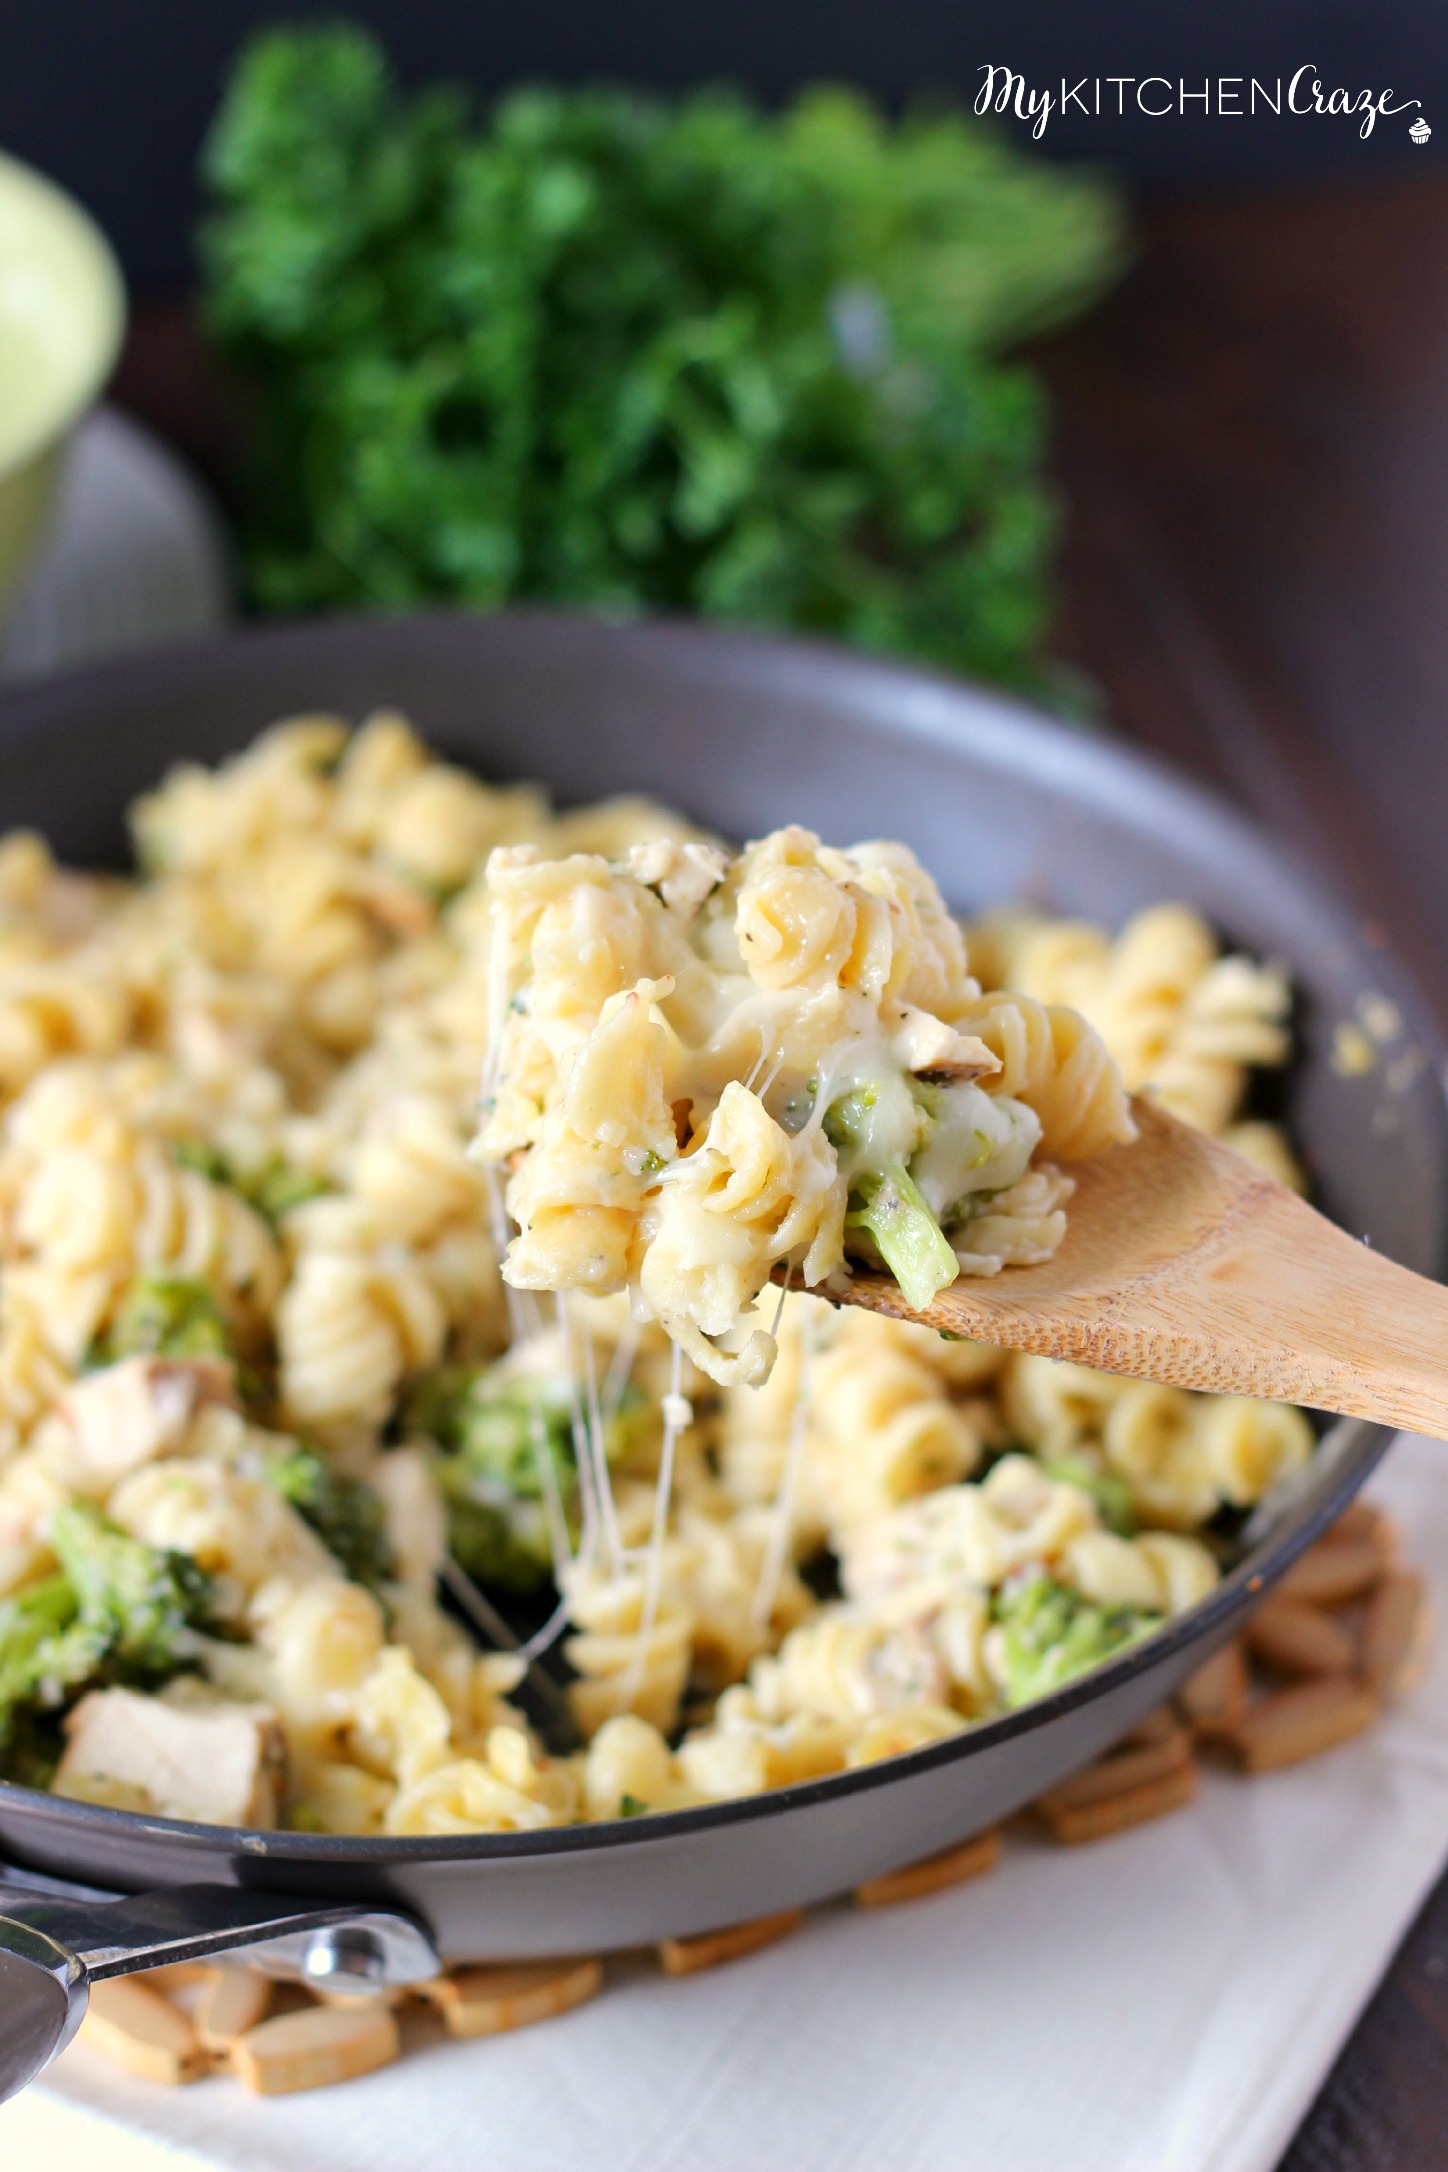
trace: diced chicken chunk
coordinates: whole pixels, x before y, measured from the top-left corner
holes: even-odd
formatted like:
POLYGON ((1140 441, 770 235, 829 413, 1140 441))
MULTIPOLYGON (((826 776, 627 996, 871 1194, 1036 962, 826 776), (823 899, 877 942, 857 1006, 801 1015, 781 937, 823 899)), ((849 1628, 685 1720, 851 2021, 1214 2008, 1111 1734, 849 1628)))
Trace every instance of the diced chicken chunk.
POLYGON ((626 856, 627 869, 636 880, 656 890, 667 907, 689 918, 722 879, 728 867, 727 856, 717 847, 703 841, 658 837, 630 846, 626 856))
POLYGON ((970 1081, 1001 1069, 1000 1059, 977 1036, 963 1034, 941 1020, 913 1006, 906 1006, 901 1024, 894 1031, 891 1044, 894 1055, 904 1068, 919 1076, 944 1081, 970 1081))
POLYGON ((206 1403, 236 1404, 232 1369, 220 1359, 135 1356, 83 1377, 71 1387, 56 1409, 59 1427, 46 1443, 79 1490, 103 1492, 128 1473, 150 1460, 179 1451, 195 1413, 206 1403))
POLYGON ((285 1746, 275 1714, 266 1706, 217 1702, 180 1704, 116 1688, 92 1692, 81 1699, 65 1722, 68 1744, 55 1775, 55 1792, 96 1799, 143 1798, 156 1814, 220 1825, 269 1826, 276 1822, 285 1746))

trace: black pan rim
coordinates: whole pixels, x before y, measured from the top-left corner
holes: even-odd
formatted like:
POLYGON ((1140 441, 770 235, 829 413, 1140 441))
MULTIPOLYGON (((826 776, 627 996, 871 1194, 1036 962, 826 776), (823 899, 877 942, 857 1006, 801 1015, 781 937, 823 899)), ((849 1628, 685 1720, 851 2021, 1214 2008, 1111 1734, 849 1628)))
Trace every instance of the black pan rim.
MULTIPOLYGON (((316 619, 243 629, 20 686, 0 697, 0 771, 8 748, 49 728, 58 715, 143 697, 147 689, 226 670, 230 658, 259 645, 305 653, 402 629, 419 640, 528 627, 555 640, 638 643, 700 663, 725 653, 742 673, 770 667, 823 675, 832 697, 855 705, 870 688, 896 696, 900 730, 957 745, 974 735, 961 701, 974 707, 984 741, 993 723, 1008 722, 1060 782, 1096 801, 1118 784, 1152 796, 1273 858, 1338 931, 1352 930, 1345 907, 1287 847, 1220 797, 1153 756, 1102 741, 1000 690, 831 644, 663 617, 610 618, 579 612, 524 608, 485 619, 454 611, 316 619)), ((1105 1696, 1192 1644, 1212 1645, 1259 1587, 1275 1580, 1335 1517, 1387 1451, 1393 1431, 1362 1421, 1342 1421, 1349 1429, 1332 1478, 1237 1564, 1207 1599, 1119 1657, 1030 1705, 916 1751, 797 1785, 677 1811, 514 1833, 418 1837, 308 1834, 146 1817, 0 1782, 0 1812, 70 1833, 143 1837, 199 1855, 230 1854, 239 1872, 271 1862, 378 1869, 431 1862, 488 1862, 642 1844, 774 1816, 883 1786, 971 1758, 1105 1696)), ((1438 1053, 1441 1036, 1412 980, 1389 954, 1381 959, 1382 978, 1402 1004, 1420 1044, 1438 1053)))

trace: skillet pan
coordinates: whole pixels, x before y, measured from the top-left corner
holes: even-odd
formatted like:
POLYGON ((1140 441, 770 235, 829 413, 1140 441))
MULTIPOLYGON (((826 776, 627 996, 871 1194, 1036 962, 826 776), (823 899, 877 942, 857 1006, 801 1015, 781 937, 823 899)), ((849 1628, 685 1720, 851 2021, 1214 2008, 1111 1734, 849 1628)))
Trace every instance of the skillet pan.
MULTIPOLYGON (((563 613, 335 621, 254 632, 48 683, 0 702, 0 825, 34 824, 73 862, 121 864, 126 802, 183 756, 214 762, 287 712, 402 707, 433 743, 492 778, 539 778, 566 803, 636 790, 674 802, 723 834, 743 838, 795 818, 840 841, 883 834, 910 842, 958 908, 1020 896, 1116 924, 1158 898, 1188 899, 1245 947, 1286 962, 1300 991, 1299 1056, 1286 1084, 1286 1111, 1324 1208, 1345 1226, 1419 1272, 1442 1266, 1448 1143, 1436 1028, 1380 941, 1263 835, 1155 764, 969 686, 821 647, 668 622, 616 625, 563 613), (1402 1023, 1380 1064, 1351 1079, 1332 1068, 1333 1032, 1367 997, 1388 998, 1402 1023)), ((644 1944, 819 1900, 994 1822, 1095 1755, 1169 1696, 1357 1490, 1389 1444, 1385 1429, 1346 1420, 1330 1427, 1303 1481, 1253 1519, 1244 1556, 1208 1600, 1143 1645, 1032 1706, 907 1756, 763 1796, 646 1818, 533 1833, 391 1840, 225 1829, 124 1813, 0 1785, 0 2097, 25 2083, 67 2039, 84 2009, 87 1979, 230 1948, 343 1989, 419 1977, 445 1959, 516 1958, 644 1944)))

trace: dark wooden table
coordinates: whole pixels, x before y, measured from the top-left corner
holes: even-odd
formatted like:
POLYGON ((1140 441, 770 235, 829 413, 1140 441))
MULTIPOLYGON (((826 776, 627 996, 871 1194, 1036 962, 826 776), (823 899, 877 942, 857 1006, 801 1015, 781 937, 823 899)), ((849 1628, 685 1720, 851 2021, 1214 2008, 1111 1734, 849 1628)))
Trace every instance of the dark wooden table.
MULTIPOLYGON (((1147 218, 1140 267, 1106 309, 1042 355, 1057 395, 1060 467, 1071 507, 1062 647, 1107 688, 1114 720, 1143 743, 1215 782, 1321 864, 1385 928, 1448 1018, 1448 258, 1448 177, 1414 176, 1368 188, 1175 207, 1147 218)), ((1429 1900, 1291 2147, 1282 2172, 1441 2172, 1448 2163, 1448 1878, 1429 1900)))
MULTIPOLYGON (((1098 317, 1039 353, 1058 403, 1058 466, 1070 511, 1059 648, 1095 678, 1120 729, 1224 789, 1317 862, 1387 931, 1448 1019, 1448 351, 1448 177, 1412 175, 1368 187, 1175 206, 1146 216, 1139 267, 1098 317)), ((1425 1907, 1290 2149, 1282 2172, 1441 2172, 1448 2163, 1448 1878, 1425 1907)), ((216 478, 227 468, 224 415, 180 308, 139 311, 116 393, 216 478)))
POLYGON ((1070 505, 1064 645, 1108 689, 1115 721, 1139 739, 1226 789, 1331 871, 1382 922, 1448 1016, 1448 858, 1441 836, 1448 795, 1448 176, 1432 175, 1353 189, 1182 206, 1148 217, 1140 266, 1104 311, 1044 353, 1058 403, 1059 463, 1070 505))

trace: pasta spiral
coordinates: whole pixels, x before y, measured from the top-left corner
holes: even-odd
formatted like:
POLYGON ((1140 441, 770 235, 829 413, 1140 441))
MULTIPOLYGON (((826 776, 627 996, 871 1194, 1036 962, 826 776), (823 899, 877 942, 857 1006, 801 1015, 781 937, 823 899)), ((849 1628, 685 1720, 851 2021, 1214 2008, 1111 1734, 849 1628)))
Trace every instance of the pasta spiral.
POLYGON ((984 1451, 984 1433, 979 1414, 956 1405, 939 1376, 913 1354, 860 1329, 851 1318, 832 1349, 820 1356, 811 1370, 807 1424, 806 1497, 819 1520, 834 1537, 905 1500, 955 1482, 972 1472, 984 1451))
MULTIPOLYGON (((1251 1068, 1280 1066, 1286 1059, 1291 991, 1280 968, 1221 951, 1211 928, 1195 909, 1180 903, 1151 906, 1131 919, 1114 939, 1090 922, 1059 921, 1032 914, 1001 914, 975 924, 970 933, 971 957, 991 986, 1029 996, 1044 1004, 1068 1003, 1089 1020, 1118 1064, 1129 1090, 1152 1092, 1170 1112, 1212 1133, 1224 1133, 1240 1110, 1251 1068)), ((1290 1154, 1275 1127, 1255 1126, 1242 1143, 1279 1173, 1300 1183, 1290 1154)))
POLYGON ((1011 1095, 1033 1109, 1041 1121, 1043 1154, 1066 1160, 1089 1158, 1112 1145, 1129 1142, 1135 1134, 1120 1073, 1104 1045, 1079 1014, 1059 1006, 1043 1006, 1027 996, 999 993, 985 995, 965 1012, 961 1021, 964 1029, 979 1037, 1000 1061, 1001 1070, 985 1082, 988 1091, 1011 1095))
POLYGON ((354 1419, 368 1428, 381 1426, 405 1377, 437 1361, 447 1328, 442 1306, 423 1270, 405 1256, 318 1247, 304 1246, 276 1312, 283 1406, 299 1424, 323 1427, 354 1419))
POLYGON ((566 1585, 575 1632, 565 1644, 566 1656, 581 1678, 570 1686, 570 1702, 581 1732, 588 1738, 614 1715, 631 1711, 666 1733, 676 1723, 690 1662, 693 1616, 669 1597, 661 1597, 649 1619, 647 1579, 642 1571, 627 1569, 610 1574, 584 1568, 571 1574, 566 1585))

